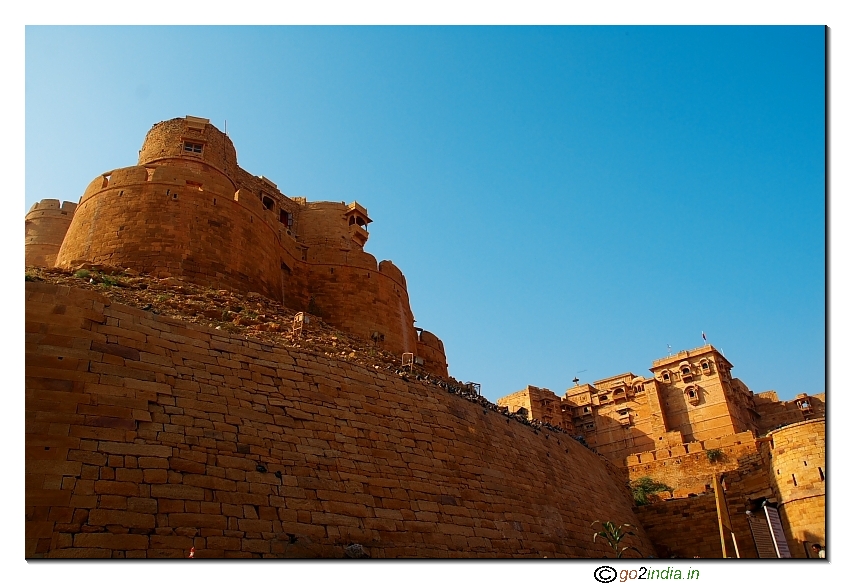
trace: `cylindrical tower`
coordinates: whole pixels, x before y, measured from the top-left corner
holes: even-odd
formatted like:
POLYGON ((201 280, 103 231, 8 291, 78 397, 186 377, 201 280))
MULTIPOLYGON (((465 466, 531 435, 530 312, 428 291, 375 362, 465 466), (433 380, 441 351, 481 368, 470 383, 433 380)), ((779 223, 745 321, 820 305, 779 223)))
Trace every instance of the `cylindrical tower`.
POLYGON ((777 496, 779 512, 792 555, 798 558, 807 557, 806 546, 810 549, 813 543, 825 544, 825 418, 820 418, 789 425, 768 434, 772 438, 771 451, 772 485, 777 496))
POLYGON ((177 118, 155 124, 148 133, 139 154, 139 166, 154 165, 167 161, 171 165, 186 164, 193 168, 192 162, 201 162, 206 166, 217 169, 233 181, 237 173, 237 159, 235 147, 228 136, 209 123, 209 119, 187 116, 183 118, 177 118))
POLYGON ((66 201, 62 203, 56 199, 44 199, 32 206, 25 219, 25 265, 37 267, 53 267, 63 241, 71 223, 77 204, 66 201))
POLYGON ((444 377, 448 377, 448 372, 446 356, 442 341, 435 335, 429 331, 418 329, 417 347, 416 354, 424 361, 423 366, 427 372, 444 377))
POLYGON ((88 187, 80 202, 57 259, 57 266, 70 267, 82 262, 134 269, 160 276, 181 276, 201 285, 257 292, 278 300, 283 298, 279 244, 282 230, 278 219, 263 203, 257 193, 238 189, 232 177, 237 174, 235 149, 228 137, 201 118, 172 119, 155 125, 147 135, 140 154, 140 165, 116 170, 98 177, 88 187))

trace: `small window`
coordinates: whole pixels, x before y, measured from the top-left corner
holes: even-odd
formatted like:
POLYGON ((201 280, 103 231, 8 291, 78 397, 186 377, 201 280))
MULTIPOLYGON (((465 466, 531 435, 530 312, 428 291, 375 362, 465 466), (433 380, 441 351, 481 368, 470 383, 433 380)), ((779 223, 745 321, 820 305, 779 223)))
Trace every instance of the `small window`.
POLYGON ((184 142, 184 148, 183 146, 184 151, 192 153, 202 153, 203 145, 198 143, 188 142, 184 142))
POLYGON ((608 399, 608 397, 604 395, 602 396, 600 396, 599 399, 600 402, 609 400, 608 399))
POLYGON ((274 201, 271 197, 265 196, 262 199, 262 203, 265 209, 269 210, 273 210, 274 208, 274 201))
POLYGON ((709 366, 708 362, 702 362, 701 365, 702 370, 707 371, 709 370, 709 366))
POLYGON ((669 373, 664 373, 663 375, 663 379, 664 381, 668 381, 670 380, 670 376, 669 373))
POLYGON ((690 374, 690 368, 686 367, 685 366, 682 370, 682 373, 685 375, 690 374))

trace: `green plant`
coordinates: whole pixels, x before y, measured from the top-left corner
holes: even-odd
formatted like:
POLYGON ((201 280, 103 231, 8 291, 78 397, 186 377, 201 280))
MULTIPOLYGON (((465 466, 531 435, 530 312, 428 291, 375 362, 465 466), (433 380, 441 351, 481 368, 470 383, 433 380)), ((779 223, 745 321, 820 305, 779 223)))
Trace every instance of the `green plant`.
POLYGON ((101 284, 106 287, 110 287, 114 286, 118 284, 118 279, 105 274, 100 274, 99 279, 101 280, 101 284))
POLYGON ((636 505, 641 506, 650 503, 651 498, 662 492, 668 492, 672 494, 673 490, 671 487, 663 483, 656 481, 650 477, 646 476, 630 482, 629 486, 632 492, 636 505))
POLYGON ((80 269, 74 273, 75 277, 84 279, 90 277, 90 273, 88 270, 84 269, 80 269))
POLYGON ((706 456, 710 463, 714 463, 722 459, 723 454, 720 449, 707 449, 706 452, 706 456))
POLYGON ((600 523, 602 530, 594 533, 593 538, 593 542, 597 542, 597 537, 601 537, 613 550, 618 560, 627 550, 632 550, 642 557, 642 553, 636 548, 627 546, 620 548, 620 544, 627 535, 635 536, 635 533, 624 530, 633 526, 626 523, 620 526, 616 526, 612 521, 603 522, 596 520, 590 526, 600 523))

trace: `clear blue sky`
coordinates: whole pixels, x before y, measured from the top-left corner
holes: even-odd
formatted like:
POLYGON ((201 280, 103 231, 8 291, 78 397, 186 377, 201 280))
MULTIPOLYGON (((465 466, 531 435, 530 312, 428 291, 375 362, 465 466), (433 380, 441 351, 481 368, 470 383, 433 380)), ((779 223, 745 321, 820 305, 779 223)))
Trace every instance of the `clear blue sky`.
POLYGON ((627 371, 645 375, 653 359, 702 344, 701 331, 735 364, 735 372, 753 391, 776 390, 782 398, 825 390, 825 266, 824 31, 822 27, 744 27, 210 27, 28 27, 26 31, 26 201, 21 214, 42 197, 77 201, 92 178, 113 168, 134 165, 145 133, 155 122, 189 114, 208 118, 232 137, 243 169, 270 177, 289 196, 361 202, 374 220, 366 250, 404 270, 416 323, 443 338, 453 377, 479 382, 490 400, 532 384, 563 393, 575 375, 588 382, 627 371))

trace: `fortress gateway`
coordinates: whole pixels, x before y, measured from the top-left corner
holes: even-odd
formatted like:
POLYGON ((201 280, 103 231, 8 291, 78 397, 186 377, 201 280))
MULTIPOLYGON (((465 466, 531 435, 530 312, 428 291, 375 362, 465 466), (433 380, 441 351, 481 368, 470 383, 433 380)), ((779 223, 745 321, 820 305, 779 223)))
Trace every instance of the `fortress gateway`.
POLYGON ((645 556, 807 557, 812 543, 825 544, 825 396, 802 394, 786 403, 771 392, 753 393, 731 374, 732 364, 710 344, 655 361, 646 377, 627 373, 571 388, 562 396, 531 385, 492 404, 450 380, 442 341, 414 324, 405 278, 396 266, 364 252, 370 218, 362 205, 287 198, 270 179, 240 169, 232 141, 205 119, 188 116, 155 124, 145 139, 136 165, 97 175, 76 204, 47 199, 35 204, 26 217, 26 264, 67 279, 52 284, 28 274, 26 286, 26 557, 186 557, 192 548, 196 557, 605 557, 612 549, 592 541, 597 521, 636 525, 627 545, 645 556), (392 353, 414 355, 410 376, 295 346, 268 343, 125 305, 69 274, 84 266, 161 282, 160 277, 251 296, 258 293, 291 309, 319 315, 325 322, 392 353), (636 507, 635 486, 642 477, 665 483, 672 490, 636 507))

